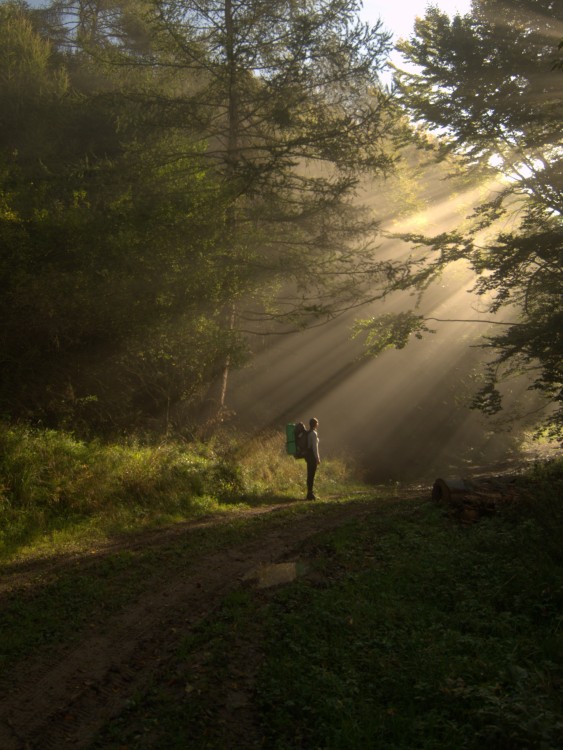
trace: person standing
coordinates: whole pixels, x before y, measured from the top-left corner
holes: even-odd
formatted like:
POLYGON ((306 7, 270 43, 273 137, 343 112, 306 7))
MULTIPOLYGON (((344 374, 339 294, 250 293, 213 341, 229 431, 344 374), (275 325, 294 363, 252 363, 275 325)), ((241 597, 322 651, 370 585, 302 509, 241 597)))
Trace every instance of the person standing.
POLYGON ((317 429, 319 424, 317 418, 311 418, 309 422, 310 428, 308 432, 308 447, 306 455, 307 471, 307 500, 315 500, 314 487, 314 481, 317 467, 320 463, 319 445, 319 441, 317 429))

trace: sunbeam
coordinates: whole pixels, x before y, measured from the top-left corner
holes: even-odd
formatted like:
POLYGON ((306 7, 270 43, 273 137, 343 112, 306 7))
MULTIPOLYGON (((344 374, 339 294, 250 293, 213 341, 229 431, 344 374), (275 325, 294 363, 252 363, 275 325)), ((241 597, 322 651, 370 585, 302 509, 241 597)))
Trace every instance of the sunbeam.
MULTIPOLYGON (((422 341, 414 339, 403 350, 387 350, 375 359, 364 359, 360 342, 351 340, 351 329, 358 310, 349 312, 319 328, 276 338, 255 357, 251 366, 233 376, 231 404, 240 422, 259 428, 270 427, 281 428, 285 422, 305 420, 314 415, 320 419, 323 453, 354 458, 372 481, 392 481, 447 472, 465 472, 469 466, 504 458, 513 446, 510 434, 493 430, 493 424, 468 406, 480 383, 488 352, 479 345, 492 326, 482 300, 469 292, 476 278, 462 260, 449 267, 423 298, 417 313, 429 319, 435 333, 427 334, 422 341)), ((443 195, 433 205, 401 222, 401 231, 424 225, 425 232, 444 232, 457 225, 495 184, 490 183, 448 196, 443 195)), ((401 311, 416 304, 411 295, 402 293, 373 304, 361 311, 362 316, 401 311)), ((393 239, 383 240, 377 252, 379 257, 403 257, 413 250, 402 241, 393 239)), ((527 381, 521 379, 507 396, 516 400, 526 398, 527 381)))

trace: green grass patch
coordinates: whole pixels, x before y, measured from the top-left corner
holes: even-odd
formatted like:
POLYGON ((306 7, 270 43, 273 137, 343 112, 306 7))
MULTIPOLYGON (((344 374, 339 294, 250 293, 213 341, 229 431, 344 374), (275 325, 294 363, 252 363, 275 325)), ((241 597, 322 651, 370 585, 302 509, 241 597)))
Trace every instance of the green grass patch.
POLYGON ((0 619, 0 673, 5 673, 17 661, 36 653, 40 650, 48 652, 54 649, 61 643, 72 643, 84 632, 97 625, 134 597, 145 583, 150 571, 149 566, 136 559, 133 553, 121 552, 85 571, 77 566, 61 573, 52 580, 41 585, 3 595, 0 619))
POLYGON ((294 583, 266 592, 247 589, 229 594, 220 610, 184 639, 172 671, 155 676, 154 685, 100 735, 95 747, 224 749, 236 738, 236 747, 270 750, 378 748, 384 750, 447 749, 556 750, 563 735, 563 627, 563 573, 560 559, 547 548, 542 524, 526 506, 467 527, 454 524, 430 500, 380 500, 368 517, 312 539, 298 553, 308 573, 294 583), (225 717, 225 705, 245 684, 250 705, 225 717))
POLYGON ((428 505, 406 518, 397 512, 375 517, 360 527, 354 524, 326 537, 315 553, 315 563, 327 584, 316 588, 305 582, 280 592, 268 612, 266 631, 268 657, 263 667, 257 695, 268 747, 379 748, 557 748, 563 727, 560 686, 563 675, 561 617, 563 598, 563 571, 543 553, 538 527, 528 520, 515 523, 493 518, 467 529, 445 524, 439 511, 428 505))
POLYGON ((371 497, 373 512, 330 533, 318 534, 295 553, 304 574, 295 583, 262 592, 247 584, 229 594, 218 611, 187 634, 173 662, 155 674, 153 684, 101 733, 94 748, 223 748, 232 746, 276 750, 306 749, 459 750, 556 750, 563 735, 563 531, 563 475, 561 463, 538 465, 518 480, 522 500, 469 527, 457 525, 427 496, 409 501, 352 484, 346 466, 337 461, 323 463, 319 475, 320 503, 293 502, 272 516, 241 518, 232 511, 303 498, 305 466, 283 453, 283 436, 273 434, 252 440, 225 436, 207 445, 172 443, 161 445, 83 443, 66 434, 2 426, 0 430, 0 540, 4 562, 74 550, 127 533, 206 516, 223 515, 229 523, 198 529, 155 548, 136 548, 55 569, 44 579, 2 596, 0 666, 6 682, 19 661, 41 652, 55 657, 59 644, 76 642, 146 590, 187 571, 195 557, 255 537, 275 525, 330 511, 332 505, 371 497))
MULTIPOLYGON (((169 442, 150 446, 131 439, 120 443, 83 442, 64 432, 0 424, 0 560, 5 562, 17 558, 53 555, 100 543, 115 536, 211 515, 227 514, 255 506, 303 498, 305 493, 305 464, 284 454, 284 436, 276 433, 253 437, 221 435, 208 443, 169 442)), ((350 472, 343 462, 335 460, 324 463, 318 485, 322 493, 339 494, 350 479, 350 472)))
MULTIPOLYGON (((265 530, 291 523, 304 515, 321 514, 344 500, 336 500, 315 506, 310 503, 295 503, 272 515, 225 517, 224 523, 191 529, 166 543, 145 546, 141 543, 132 548, 104 554, 96 560, 82 554, 59 562, 53 557, 53 568, 41 563, 36 572, 31 568, 28 585, 2 593, 2 605, 0 609, 0 673, 6 676, 17 663, 35 654, 38 649, 53 651, 62 643, 67 644, 79 641, 90 629, 99 627, 120 608, 135 600, 144 590, 160 586, 159 582, 172 580, 177 576, 185 576, 194 560, 206 554, 229 548, 260 536, 265 530)), ((22 568, 19 562, 8 569, 16 574, 22 568)), ((24 573, 27 565, 23 562, 24 573)))

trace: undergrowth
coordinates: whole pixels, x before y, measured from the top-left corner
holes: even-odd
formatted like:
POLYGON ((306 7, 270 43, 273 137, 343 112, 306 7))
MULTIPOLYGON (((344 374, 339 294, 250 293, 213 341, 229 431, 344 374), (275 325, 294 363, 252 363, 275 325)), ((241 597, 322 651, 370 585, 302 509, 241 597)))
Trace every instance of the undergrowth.
MULTIPOLYGON (((286 455, 283 434, 273 432, 256 437, 220 435, 206 443, 171 441, 152 446, 133 439, 110 443, 95 440, 84 442, 65 432, 0 424, 0 558, 5 560, 17 554, 49 554, 117 534, 234 510, 259 504, 303 498, 305 493, 305 465, 286 455)), ((336 492, 350 477, 345 463, 335 460, 325 462, 317 485, 325 492, 336 492)))

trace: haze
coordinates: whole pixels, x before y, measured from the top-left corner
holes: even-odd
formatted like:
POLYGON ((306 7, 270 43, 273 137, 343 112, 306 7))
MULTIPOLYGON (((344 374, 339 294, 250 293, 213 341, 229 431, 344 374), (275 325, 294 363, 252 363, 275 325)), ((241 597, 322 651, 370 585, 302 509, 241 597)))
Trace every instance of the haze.
MULTIPOLYGON (((374 360, 361 359, 362 346, 350 338, 354 318, 413 308, 413 299, 405 294, 374 304, 370 310, 355 310, 330 323, 302 333, 261 339, 256 342, 254 363, 232 377, 229 406, 235 410, 237 421, 249 429, 280 428, 285 422, 306 421, 312 416, 319 418, 323 452, 330 456, 346 455, 363 468, 368 479, 378 482, 431 478, 436 476, 466 474, 488 464, 510 459, 521 422, 507 425, 469 409, 487 354, 479 347, 492 315, 481 313, 482 302, 469 292, 475 277, 461 264, 445 273, 440 284, 430 290, 417 312, 451 322, 432 322, 435 333, 410 342, 403 350, 387 350, 374 360)), ((392 218, 385 227, 396 232, 418 229, 432 235, 457 226, 487 185, 459 196, 438 183, 427 187, 434 196, 429 207, 406 218, 392 218)), ((530 407, 526 380, 510 383, 506 405, 523 416, 530 407)), ((381 240, 380 257, 395 257, 408 247, 399 241, 381 240)), ((364 198, 377 216, 382 214, 381 186, 372 188, 364 198)))

